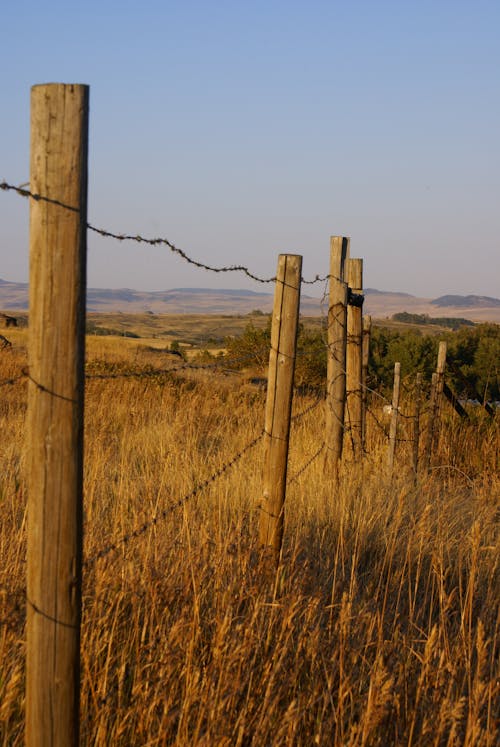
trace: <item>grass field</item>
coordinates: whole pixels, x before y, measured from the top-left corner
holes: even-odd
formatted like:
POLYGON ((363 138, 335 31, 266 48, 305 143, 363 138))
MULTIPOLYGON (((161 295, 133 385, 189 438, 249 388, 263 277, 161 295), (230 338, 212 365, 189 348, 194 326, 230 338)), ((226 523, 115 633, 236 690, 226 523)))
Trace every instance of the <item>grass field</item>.
MULTIPOLYGON (((259 328, 265 327, 270 315, 258 312, 239 315, 205 314, 159 314, 145 313, 137 314, 92 312, 87 314, 87 326, 89 330, 89 338, 102 335, 102 330, 116 331, 116 336, 126 336, 129 332, 144 340, 156 340, 157 345, 168 344, 174 341, 178 341, 187 346, 200 347, 222 342, 225 337, 240 335, 247 325, 251 324, 259 328)), ((419 331, 425 334, 439 334, 450 330, 449 328, 431 324, 405 323, 388 319, 373 319, 374 326, 382 326, 389 329, 419 331)), ((316 330, 322 328, 327 321, 324 316, 301 316, 301 322, 307 330, 316 330)), ((7 312, 17 317, 21 328, 25 328, 27 323, 27 312, 7 312)), ((10 338, 17 333, 10 327, 5 333, 10 338)))
MULTIPOLYGON (((184 373, 87 381, 86 396, 84 512, 85 516, 81 694, 81 744, 86 745, 305 745, 371 745, 496 746, 500 740, 500 550, 499 527, 500 497, 498 423, 481 414, 465 425, 446 410, 430 473, 416 481, 410 467, 409 427, 403 419, 394 475, 387 474, 387 438, 373 417, 368 418, 367 454, 362 466, 351 461, 349 451, 337 486, 326 476, 321 455, 300 472, 324 441, 322 404, 294 422, 291 438, 284 549, 278 586, 267 583, 261 571, 257 531, 262 469, 262 440, 248 450, 214 482, 170 512, 170 507, 238 455, 263 429, 265 392, 241 382, 241 376, 189 370, 184 373), (136 539, 129 534, 144 524, 149 526, 136 539), (165 510, 165 519, 150 524, 165 510)), ((21 745, 24 739, 25 563, 26 534, 25 441, 26 380, 0 388, 0 501, 0 744, 21 745)), ((144 339, 88 336, 89 370, 103 372, 163 366, 144 339)), ((17 376, 26 364, 24 329, 8 331, 14 348, 0 351, 0 382, 17 376)), ((201 326, 180 329, 180 320, 173 338, 194 340, 201 326)), ((294 413, 304 412, 315 400, 302 395, 294 401, 294 413)), ((145 334, 142 318, 129 321, 131 331, 145 334)), ((378 417, 380 406, 375 399, 369 406, 378 417)), ((203 332, 213 339, 216 326, 203 332)))

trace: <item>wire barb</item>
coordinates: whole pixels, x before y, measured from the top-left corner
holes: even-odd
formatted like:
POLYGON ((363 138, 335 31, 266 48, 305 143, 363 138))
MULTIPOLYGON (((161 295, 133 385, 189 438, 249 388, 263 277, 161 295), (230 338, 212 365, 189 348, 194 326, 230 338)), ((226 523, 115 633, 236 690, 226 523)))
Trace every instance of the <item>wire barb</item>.
POLYGON ((326 445, 324 441, 319 448, 295 474, 289 479, 288 484, 289 485, 293 483, 298 480, 301 475, 313 464, 323 451, 326 445))
POLYGON ((84 560, 83 566, 88 567, 93 565, 99 560, 117 551, 120 547, 141 536, 158 524, 158 522, 165 519, 178 508, 182 507, 186 503, 204 490, 213 483, 235 464, 262 439, 265 431, 261 431, 261 433, 244 446, 240 451, 214 473, 197 485, 188 493, 161 511, 156 514, 152 518, 114 542, 109 544, 92 557, 84 560))
MULTIPOLYGON (((172 253, 176 254, 190 264, 201 269, 216 273, 240 272, 256 282, 265 284, 276 282, 276 276, 268 278, 263 278, 253 273, 245 265, 233 265, 221 267, 215 267, 194 259, 188 255, 186 251, 177 246, 168 239, 163 237, 147 238, 137 234, 116 233, 105 229, 99 228, 87 223, 87 229, 105 238, 111 238, 120 242, 125 241, 133 241, 137 243, 143 243, 153 246, 166 246, 172 253)), ((3 181, 0 185, 0 189, 7 191, 12 191, 23 197, 56 205, 72 211, 79 211, 76 207, 65 204, 55 199, 41 195, 3 181)), ((330 275, 321 277, 317 274, 313 280, 306 280, 301 277, 301 283, 310 285, 328 280, 330 275)))

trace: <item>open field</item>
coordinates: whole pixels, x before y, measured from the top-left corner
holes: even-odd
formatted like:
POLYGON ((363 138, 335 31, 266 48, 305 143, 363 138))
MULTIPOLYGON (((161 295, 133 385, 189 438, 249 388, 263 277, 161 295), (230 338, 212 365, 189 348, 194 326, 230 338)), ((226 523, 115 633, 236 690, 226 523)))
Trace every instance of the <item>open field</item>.
MULTIPOLYGON (((241 375, 197 371, 119 378, 120 371, 146 371, 165 365, 149 347, 175 340, 203 347, 245 325, 249 318, 222 321, 174 319, 168 328, 161 317, 131 319, 121 322, 144 339, 88 335, 88 371, 118 375, 112 379, 88 379, 86 392, 84 513, 85 517, 81 695, 82 745, 256 745, 371 745, 496 746, 500 739, 500 491, 498 421, 479 413, 462 425, 447 410, 430 474, 415 481, 410 465, 409 427, 403 418, 394 475, 387 474, 387 437, 374 416, 368 418, 367 455, 362 468, 347 458, 337 486, 326 476, 321 455, 302 471, 324 442, 323 405, 308 395, 296 397, 292 429, 283 563, 277 584, 269 585, 262 574, 256 540, 262 466, 262 440, 245 449, 263 430, 265 395, 259 388, 241 384, 241 375), (218 478, 193 494, 193 489, 218 471, 218 478), (234 466, 223 469, 239 453, 234 466)), ((0 495, 2 514, 0 541, 0 743, 6 746, 23 744, 26 536, 25 437, 26 379, 0 387, 0 495)), ((14 347, 0 352, 0 382, 17 377, 25 366, 26 329, 7 330, 14 347)), ((89 318, 112 329, 119 325, 118 315, 89 318)), ((379 420, 381 403, 375 398, 369 406, 379 420)), ((402 411, 411 410, 407 391, 402 411)), ((255 324, 266 324, 266 317, 254 317, 255 324)))
MULTIPOLYGON (((122 337, 132 349, 140 345, 150 345, 159 349, 169 347, 172 342, 178 342, 186 352, 219 347, 226 337, 241 335, 247 325, 251 324, 257 328, 264 328, 268 323, 270 314, 254 313, 237 315, 197 314, 138 314, 114 312, 110 313, 92 312, 87 314, 87 327, 90 344, 95 337, 122 337)), ((391 319, 374 318, 373 325, 396 330, 416 330, 426 334, 439 334, 450 329, 436 324, 420 324, 399 322, 391 319)), ((19 327, 0 330, 8 339, 16 344, 26 344, 27 336, 26 328, 28 316, 26 312, 8 312, 18 319, 19 327)), ((318 330, 324 328, 326 322, 325 315, 301 316, 301 324, 308 330, 318 330)))

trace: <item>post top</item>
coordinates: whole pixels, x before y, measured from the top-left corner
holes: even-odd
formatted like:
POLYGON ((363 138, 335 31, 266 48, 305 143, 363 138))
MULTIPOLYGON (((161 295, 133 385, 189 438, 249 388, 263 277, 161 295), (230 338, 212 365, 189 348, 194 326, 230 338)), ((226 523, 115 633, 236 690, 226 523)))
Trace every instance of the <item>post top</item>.
POLYGON ((89 84, 75 83, 47 82, 49 83, 41 83, 32 85, 31 88, 32 92, 34 89, 41 88, 58 87, 81 88, 88 89, 90 88, 89 84))

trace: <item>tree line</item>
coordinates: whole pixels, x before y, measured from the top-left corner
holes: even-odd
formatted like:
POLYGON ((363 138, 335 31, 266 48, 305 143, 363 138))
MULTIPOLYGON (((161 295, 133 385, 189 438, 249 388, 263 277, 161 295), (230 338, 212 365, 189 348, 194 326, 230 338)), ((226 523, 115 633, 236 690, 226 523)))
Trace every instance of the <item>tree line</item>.
MULTIPOLYGON (((392 329, 376 324, 372 326, 367 386, 386 394, 392 390, 394 362, 400 362, 403 377, 411 377, 420 372, 426 382, 430 382, 436 363, 439 340, 447 340, 446 378, 449 385, 458 397, 469 399, 477 399, 482 402, 500 400, 500 325, 487 323, 461 327, 457 330, 444 332, 438 336, 415 329, 392 329)), ((302 324, 299 330, 296 369, 296 385, 320 386, 326 379, 326 330, 309 330, 302 324)), ((240 336, 227 338, 225 342, 227 362, 235 367, 246 368, 250 363, 260 370, 266 367, 268 361, 270 341, 270 323, 264 328, 258 328, 250 322, 240 336)))

